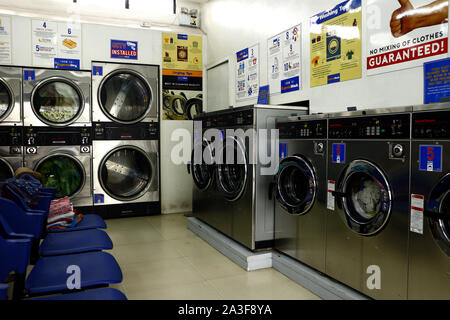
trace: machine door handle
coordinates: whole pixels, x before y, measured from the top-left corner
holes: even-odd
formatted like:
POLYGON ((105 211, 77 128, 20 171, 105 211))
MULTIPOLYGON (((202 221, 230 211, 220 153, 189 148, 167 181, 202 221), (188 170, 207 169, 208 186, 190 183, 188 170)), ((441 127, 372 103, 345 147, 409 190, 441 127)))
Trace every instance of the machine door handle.
POLYGON ((450 219, 450 215, 439 213, 438 213, 431 211, 426 210, 425 212, 424 210, 424 216, 437 220, 445 220, 449 221, 450 219))
POLYGON ((191 173, 191 166, 189 162, 187 164, 187 171, 190 176, 191 173))

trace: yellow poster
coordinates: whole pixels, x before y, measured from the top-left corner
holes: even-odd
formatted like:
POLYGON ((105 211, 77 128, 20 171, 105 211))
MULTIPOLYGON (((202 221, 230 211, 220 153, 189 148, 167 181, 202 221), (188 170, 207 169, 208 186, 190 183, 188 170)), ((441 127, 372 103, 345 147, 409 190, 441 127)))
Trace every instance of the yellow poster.
POLYGON ((162 39, 163 69, 179 70, 202 71, 202 37, 182 34, 162 33, 162 39))
POLYGON ((361 66, 362 59, 361 54, 361 25, 362 21, 361 8, 361 0, 348 0, 331 9, 311 17, 310 24, 310 45, 311 87, 313 87, 355 79, 361 78, 362 73, 361 66))

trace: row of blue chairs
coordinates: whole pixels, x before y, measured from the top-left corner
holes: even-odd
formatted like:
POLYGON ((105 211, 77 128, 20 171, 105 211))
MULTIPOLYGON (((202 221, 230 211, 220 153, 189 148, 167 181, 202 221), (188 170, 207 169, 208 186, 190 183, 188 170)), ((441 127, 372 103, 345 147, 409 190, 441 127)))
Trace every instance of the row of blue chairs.
POLYGON ((0 198, 0 300, 7 299, 8 289, 8 283, 13 283, 12 300, 28 299, 49 300, 126 300, 125 294, 116 289, 112 288, 108 285, 122 282, 122 273, 119 265, 112 255, 101 250, 109 250, 113 248, 113 244, 107 233, 100 229, 106 229, 106 225, 103 219, 97 215, 84 215, 82 220, 73 228, 46 231, 46 224, 51 202, 54 198, 56 190, 40 186, 37 205, 31 209, 21 196, 5 184, 6 190, 10 199, 0 198), (71 282, 70 277, 79 275, 79 281, 71 282), (27 277, 28 265, 33 266, 27 277))

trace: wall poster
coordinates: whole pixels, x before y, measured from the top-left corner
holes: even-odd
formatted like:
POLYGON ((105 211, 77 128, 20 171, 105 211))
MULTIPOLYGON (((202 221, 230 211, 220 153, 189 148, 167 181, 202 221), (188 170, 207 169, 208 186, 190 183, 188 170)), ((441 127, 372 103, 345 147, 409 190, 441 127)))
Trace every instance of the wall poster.
POLYGON ((32 53, 34 66, 65 69, 80 69, 81 61, 81 48, 82 44, 81 35, 81 24, 76 24, 58 23, 45 20, 32 20, 32 53))
POLYGON ((3 64, 11 64, 12 62, 11 51, 11 18, 6 16, 0 16, 0 63, 3 64))
POLYGON ((300 90, 301 84, 301 45, 302 41, 301 36, 301 23, 273 37, 268 39, 268 80, 270 87, 270 94, 277 94, 300 90))
POLYGON ((318 14, 310 18, 310 29, 311 87, 314 87, 339 82, 361 78, 362 73, 361 66, 361 26, 362 22, 361 7, 361 0, 349 0, 339 4, 333 8, 318 14))
POLYGON ((368 38, 367 47, 367 72, 369 76, 381 73, 422 66, 424 62, 439 58, 444 58, 448 51, 448 0, 371 0, 367 7, 367 34, 368 38))
POLYGON ((203 111, 203 77, 202 36, 195 36, 182 34, 162 33, 162 58, 163 62, 162 67, 162 72, 163 82, 162 87, 163 91, 162 112, 162 116, 163 120, 192 120, 195 115, 203 111))
POLYGON ((240 102, 240 101, 259 97, 258 96, 259 82, 259 43, 257 45, 247 48, 236 53, 236 81, 235 85, 236 95, 236 102, 240 102))

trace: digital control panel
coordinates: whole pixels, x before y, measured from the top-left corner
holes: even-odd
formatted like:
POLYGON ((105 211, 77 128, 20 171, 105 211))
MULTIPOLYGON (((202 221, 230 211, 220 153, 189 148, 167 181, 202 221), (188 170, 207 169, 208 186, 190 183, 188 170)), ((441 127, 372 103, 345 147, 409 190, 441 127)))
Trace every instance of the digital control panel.
POLYGON ((413 114, 412 135, 413 139, 450 139, 450 111, 446 111, 442 112, 429 112, 417 113, 413 114))
POLYGON ((39 127, 29 127, 24 129, 24 137, 23 142, 25 146, 44 146, 67 145, 85 145, 87 146, 92 144, 92 132, 91 127, 79 127, 61 128, 39 127))
POLYGON ((122 125, 114 123, 109 122, 107 123, 95 123, 93 128, 94 134, 93 140, 159 140, 159 123, 138 123, 131 126, 129 125, 122 125))
POLYGON ((234 112, 217 116, 216 125, 219 127, 223 127, 244 126, 249 126, 253 125, 254 121, 253 122, 254 118, 253 110, 245 110, 247 111, 242 111, 234 112))
POLYGON ((300 138, 309 139, 327 139, 327 120, 315 120, 313 121, 287 122, 277 124, 277 128, 279 131, 279 135, 280 139, 302 139, 300 138))
POLYGON ((372 116, 353 118, 331 119, 329 121, 329 139, 410 139, 410 114, 397 114, 399 115, 376 116, 372 116))

